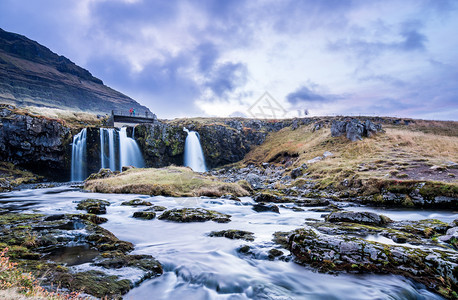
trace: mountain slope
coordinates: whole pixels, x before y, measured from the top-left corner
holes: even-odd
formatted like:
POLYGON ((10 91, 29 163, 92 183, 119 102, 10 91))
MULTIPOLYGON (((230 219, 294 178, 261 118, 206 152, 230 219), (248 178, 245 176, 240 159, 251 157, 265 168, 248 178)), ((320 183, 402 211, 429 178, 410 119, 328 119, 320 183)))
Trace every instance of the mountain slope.
POLYGON ((21 35, 0 30, 0 101, 14 104, 20 106, 39 106, 104 113, 109 113, 113 110, 127 112, 130 108, 134 108, 140 113, 150 110, 127 96, 104 85, 102 81, 94 76, 88 71, 78 66, 63 56, 59 56, 40 44, 21 35))

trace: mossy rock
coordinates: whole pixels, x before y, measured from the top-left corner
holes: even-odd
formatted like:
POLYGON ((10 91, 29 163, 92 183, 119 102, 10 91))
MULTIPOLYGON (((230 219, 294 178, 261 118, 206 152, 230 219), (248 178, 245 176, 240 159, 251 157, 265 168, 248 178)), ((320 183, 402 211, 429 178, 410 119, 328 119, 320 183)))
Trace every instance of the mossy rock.
POLYGON ((120 280, 118 276, 108 275, 100 271, 91 270, 91 271, 75 273, 76 274, 66 273, 61 274, 56 280, 61 286, 76 291, 80 291, 100 298, 105 297, 117 299, 130 290, 134 286, 129 280, 125 279, 120 280))
POLYGON ((133 200, 122 202, 121 205, 128 206, 134 206, 132 207, 141 206, 152 206, 152 203, 150 202, 139 199, 133 199, 133 200))
POLYGON ((103 258, 94 264, 106 268, 111 268, 118 269, 124 267, 136 267, 144 271, 152 272, 147 276, 157 276, 162 274, 163 270, 161 265, 153 256, 149 255, 128 255, 116 252, 106 252, 102 254, 103 258))
POLYGON ((425 199, 430 200, 434 200, 435 197, 440 196, 444 196, 449 197, 458 198, 458 185, 455 184, 455 185, 437 182, 427 182, 420 188, 419 192, 425 199))
POLYGON ((134 212, 133 216, 131 217, 135 218, 149 220, 154 219, 156 217, 156 213, 151 211, 141 211, 137 212, 134 212))
POLYGON ((247 231, 230 229, 229 230, 215 231, 210 232, 209 235, 211 237, 224 237, 230 239, 242 239, 248 241, 254 241, 254 233, 247 231))
POLYGON ((92 214, 106 214, 106 206, 109 206, 110 204, 109 202, 105 200, 95 199, 86 199, 79 202, 76 208, 79 210, 85 210, 89 213, 92 214))
POLYGON ((224 214, 211 210, 200 208, 184 208, 180 209, 165 210, 157 219, 178 222, 203 222, 211 220, 220 223, 225 223, 230 222, 230 215, 224 214))
POLYGON ((385 225, 389 223, 394 222, 391 219, 385 216, 370 212, 361 212, 343 211, 338 212, 334 212, 330 214, 325 217, 326 221, 331 222, 347 222, 364 224, 385 225))

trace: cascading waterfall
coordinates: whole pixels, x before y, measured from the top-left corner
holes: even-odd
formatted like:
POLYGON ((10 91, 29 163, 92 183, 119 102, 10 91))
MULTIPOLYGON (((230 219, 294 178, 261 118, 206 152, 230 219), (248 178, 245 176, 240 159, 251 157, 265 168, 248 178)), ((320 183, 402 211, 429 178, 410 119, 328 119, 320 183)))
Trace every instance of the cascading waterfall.
POLYGON ((141 168, 144 167, 144 163, 142 155, 140 149, 138 145, 134 139, 127 136, 127 127, 122 127, 119 132, 119 142, 120 148, 119 146, 120 154, 120 169, 123 166, 132 166, 141 168))
POLYGON ((116 166, 115 143, 115 129, 111 128, 100 128, 100 132, 101 154, 101 168, 108 168, 115 172, 116 166))
POLYGON ((198 133, 194 131, 190 131, 186 128, 182 128, 188 134, 185 143, 184 165, 190 167, 193 171, 198 172, 206 172, 207 170, 205 163, 204 155, 202 149, 200 142, 198 133))
POLYGON ((73 137, 72 150, 71 174, 71 181, 83 181, 86 177, 86 159, 87 155, 86 144, 87 130, 85 127, 83 130, 73 137))

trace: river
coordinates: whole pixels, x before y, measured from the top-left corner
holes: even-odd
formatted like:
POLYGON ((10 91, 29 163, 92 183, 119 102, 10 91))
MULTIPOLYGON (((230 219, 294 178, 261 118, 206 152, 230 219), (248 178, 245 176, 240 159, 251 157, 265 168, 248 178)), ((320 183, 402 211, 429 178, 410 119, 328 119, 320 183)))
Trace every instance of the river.
MULTIPOLYGON (((423 286, 403 277, 391 275, 321 274, 290 261, 268 260, 267 251, 272 248, 276 248, 288 254, 287 250, 281 248, 272 242, 272 234, 277 231, 289 231, 303 226, 306 218, 321 218, 322 213, 307 211, 295 211, 286 207, 280 207, 280 214, 269 212, 258 213, 252 210, 253 199, 246 197, 240 202, 225 199, 193 198, 150 197, 145 195, 88 193, 76 187, 66 185, 57 187, 38 189, 26 189, 0 194, 0 209, 25 212, 38 212, 46 214, 81 213, 76 208, 76 202, 89 198, 103 199, 112 203, 107 209, 108 222, 101 225, 122 240, 130 241, 135 244, 134 254, 150 254, 160 261, 164 269, 164 274, 159 277, 147 280, 124 296, 125 299, 324 299, 442 299, 441 297, 426 290, 423 286), (142 220, 132 218, 133 212, 143 210, 144 207, 121 206, 121 202, 139 198, 167 208, 200 207, 232 215, 231 222, 225 224, 212 222, 192 223, 177 223, 159 220, 142 220), (208 236, 209 231, 225 229, 236 229, 254 232, 255 240, 251 242, 208 236), (255 255, 241 255, 237 250, 241 245, 250 245, 255 255)), ((448 223, 457 217, 455 213, 443 211, 387 210, 371 208, 363 209, 382 213, 395 220, 409 219, 416 220, 434 217, 448 223)), ((84 262, 75 268, 90 268, 90 263, 84 262)), ((352 207, 348 210, 364 210, 360 207, 352 207)))

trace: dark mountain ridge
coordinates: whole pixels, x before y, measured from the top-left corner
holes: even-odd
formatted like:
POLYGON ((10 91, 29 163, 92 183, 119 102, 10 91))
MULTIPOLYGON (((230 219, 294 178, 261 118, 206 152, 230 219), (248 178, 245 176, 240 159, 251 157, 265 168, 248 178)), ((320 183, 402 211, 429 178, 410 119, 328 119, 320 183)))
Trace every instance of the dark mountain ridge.
POLYGON ((5 31, 0 28, 0 101, 21 106, 39 106, 102 113, 109 113, 113 110, 127 112, 131 107, 141 113, 147 111, 151 113, 149 109, 127 96, 104 85, 102 80, 95 77, 87 70, 78 66, 67 58, 53 52, 46 47, 21 35, 5 31))

